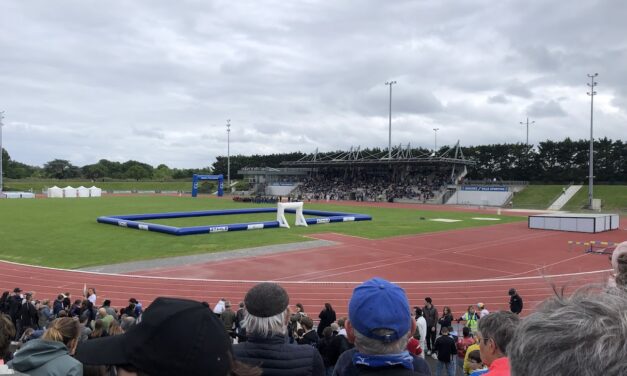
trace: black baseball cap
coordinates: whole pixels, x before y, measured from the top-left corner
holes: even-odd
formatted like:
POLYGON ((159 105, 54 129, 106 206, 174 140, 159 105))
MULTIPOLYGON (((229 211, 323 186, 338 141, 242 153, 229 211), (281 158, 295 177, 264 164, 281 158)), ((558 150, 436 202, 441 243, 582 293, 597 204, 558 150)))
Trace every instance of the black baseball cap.
POLYGON ((124 334, 88 340, 79 344, 75 356, 82 363, 90 365, 129 365, 152 376, 171 375, 226 375, 230 372, 232 355, 231 341, 221 321, 204 305, 195 301, 182 299, 159 297, 144 311, 140 323, 132 327, 124 334))

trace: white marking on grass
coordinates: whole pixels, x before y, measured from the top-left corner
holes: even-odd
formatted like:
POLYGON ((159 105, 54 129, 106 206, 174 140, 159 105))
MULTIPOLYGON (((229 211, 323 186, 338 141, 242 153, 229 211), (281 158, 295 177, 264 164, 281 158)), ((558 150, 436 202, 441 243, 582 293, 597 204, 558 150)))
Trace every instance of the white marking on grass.
POLYGON ((454 219, 440 218, 435 218, 433 219, 429 219, 429 221, 443 222, 450 223, 455 222, 459 222, 463 220, 454 219))
POLYGON ((476 220, 491 221, 499 221, 502 219, 498 218, 481 217, 473 217, 472 219, 476 220))

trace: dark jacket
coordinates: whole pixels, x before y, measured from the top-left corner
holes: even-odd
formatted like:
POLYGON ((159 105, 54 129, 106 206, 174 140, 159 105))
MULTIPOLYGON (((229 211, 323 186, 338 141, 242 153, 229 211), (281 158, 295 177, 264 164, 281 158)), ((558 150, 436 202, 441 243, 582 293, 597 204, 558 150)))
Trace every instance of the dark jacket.
MULTIPOLYGON (((443 316, 439 318, 438 322, 440 325, 440 327, 450 327, 452 324, 453 318, 452 314, 446 314, 448 315, 443 315, 443 316)), ((440 333, 441 331, 441 329, 440 328, 440 333)))
POLYGON ((225 309, 222 313, 220 317, 224 325, 225 329, 228 333, 232 333, 234 330, 235 326, 236 316, 235 311, 234 313, 230 307, 225 309))
POLYGON ((324 363, 326 367, 331 367, 335 365, 340 355, 345 351, 349 350, 351 346, 346 337, 342 335, 335 335, 330 338, 323 338, 319 341, 318 345, 318 349, 323 359, 324 363))
POLYGON ((415 356, 413 361, 414 371, 400 367, 393 367, 371 368, 363 366, 357 366, 352 363, 353 355, 357 350, 354 348, 343 353, 338 360, 332 374, 334 376, 354 376, 367 374, 386 375, 397 375, 426 376, 430 376, 431 372, 429 367, 425 360, 419 357, 415 356))
POLYGON ((53 315, 56 316, 57 316, 60 311, 63 310, 63 300, 58 300, 58 299, 53 302, 53 315))
POLYGON ((267 338, 249 336, 247 342, 237 344, 233 346, 233 351, 236 359, 250 365, 259 366, 263 371, 263 376, 283 375, 287 376, 292 375, 296 376, 303 375, 321 376, 325 375, 325 370, 323 362, 319 352, 313 346, 303 346, 292 344, 288 344, 286 336, 277 335, 267 338))
POLYGON ((437 353, 437 360, 447 363, 451 362, 453 357, 457 354, 456 340, 447 335, 442 335, 436 339, 434 345, 434 349, 437 353))
POLYGON ((336 314, 334 310, 329 310, 325 309, 320 312, 319 316, 320 320, 319 324, 317 328, 317 332, 319 337, 322 337, 322 332, 325 328, 330 326, 332 323, 336 321, 336 314))
POLYGON ((318 342, 321 340, 315 331, 312 330, 304 334, 302 338, 298 339, 298 344, 303 345, 310 345, 316 347, 318 346, 318 342))
POLYGON ((83 368, 81 363, 69 355, 67 347, 62 342, 48 341, 39 339, 35 339, 28 342, 16 353, 14 359, 8 363, 9 367, 32 376, 77 376, 83 374, 83 368))
POLYGON ((26 300, 22 305, 20 309, 20 313, 19 317, 20 317, 23 328, 31 328, 38 329, 39 315, 37 310, 33 303, 26 300))
POLYGON ((9 297, 9 314, 11 317, 14 324, 19 318, 20 320, 20 315, 22 300, 24 299, 18 295, 14 295, 9 297))
POLYGON ((520 295, 516 294, 510 297, 510 308, 511 312, 518 314, 522 311, 523 307, 523 301, 520 295))
POLYGON ((438 321, 438 313, 436 308, 432 305, 431 308, 427 308, 426 305, 423 309, 423 315, 427 323, 427 330, 430 331, 430 328, 434 327, 437 325, 438 321))

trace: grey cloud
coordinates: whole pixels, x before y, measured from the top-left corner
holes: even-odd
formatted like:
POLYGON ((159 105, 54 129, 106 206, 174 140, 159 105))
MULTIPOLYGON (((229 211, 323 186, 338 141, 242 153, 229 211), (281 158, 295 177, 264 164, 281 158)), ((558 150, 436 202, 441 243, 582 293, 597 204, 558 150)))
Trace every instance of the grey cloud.
POLYGON ((502 94, 497 94, 497 95, 489 97, 488 100, 489 103, 500 104, 505 104, 510 102, 506 96, 502 94))
POLYGON ((7 1, 0 16, 0 79, 3 83, 0 99, 2 110, 6 110, 5 146, 14 159, 37 165, 57 157, 73 158, 75 164, 103 159, 133 159, 176 167, 207 166, 215 156, 226 154, 225 119, 233 119, 232 146, 239 153, 279 152, 305 149, 336 150, 354 145, 387 147, 388 88, 383 83, 391 78, 398 81, 393 90, 393 143, 432 144, 432 127, 439 127, 443 142, 482 143, 515 140, 522 133, 517 121, 527 116, 550 117, 551 122, 533 128, 532 139, 576 137, 584 132, 568 126, 585 121, 586 116, 572 103, 585 94, 586 73, 599 71, 599 97, 608 96, 619 111, 603 114, 599 132, 620 139, 627 100, 627 48, 622 39, 627 31, 622 15, 627 11, 627 3, 611 0, 593 4, 551 2, 532 0, 523 3, 464 0, 455 3, 403 1, 383 2, 353 0, 294 2, 271 0, 259 2, 136 1, 132 2, 80 3, 64 0, 55 3, 7 1), (21 128, 40 129, 39 137, 21 128), (589 23, 590 13, 603 22, 589 23))
POLYGON ((532 97, 532 93, 528 86, 519 83, 515 83, 507 87, 506 92, 511 95, 513 95, 524 98, 530 98, 532 97))
POLYGON ((163 131, 162 131, 158 129, 154 129, 147 125, 147 126, 140 128, 133 128, 132 130, 132 134, 137 136, 162 140, 165 137, 163 131))
POLYGON ((552 100, 547 102, 535 102, 530 105, 527 109, 527 113, 531 116, 536 117, 563 117, 567 116, 566 112, 562 108, 558 102, 552 100))

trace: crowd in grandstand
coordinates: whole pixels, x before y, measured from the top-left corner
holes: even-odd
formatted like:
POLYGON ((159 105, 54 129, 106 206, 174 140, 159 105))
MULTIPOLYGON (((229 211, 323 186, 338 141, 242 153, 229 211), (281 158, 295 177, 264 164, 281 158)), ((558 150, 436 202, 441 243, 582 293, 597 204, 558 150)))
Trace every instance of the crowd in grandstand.
POLYGON ((384 178, 380 176, 363 174, 349 177, 342 175, 323 174, 311 176, 304 180, 297 191, 299 196, 304 199, 323 200, 343 200, 376 201, 399 199, 411 199, 425 202, 435 197, 436 192, 441 191, 446 181, 447 173, 438 172, 429 175, 409 176, 394 182, 390 181, 388 177, 384 178))
POLYGON ((264 282, 251 288, 236 308, 226 299, 220 299, 212 309, 207 303, 177 298, 158 297, 145 309, 137 299, 131 298, 126 306, 114 309, 108 300, 99 301, 95 288, 85 289, 84 296, 74 297, 67 293, 60 294, 53 300, 37 300, 35 294, 17 288, 4 292, 0 300, 0 374, 57 375, 327 375, 432 375, 428 361, 434 363, 436 373, 497 376, 626 375, 627 368, 627 241, 617 246, 612 256, 613 275, 605 284, 585 286, 569 296, 558 293, 520 317, 524 301, 515 288, 509 291, 510 310, 489 312, 483 303, 473 304, 462 315, 454 315, 448 306, 439 311, 430 297, 424 298, 424 305, 411 308, 404 289, 382 278, 373 278, 354 288, 348 304, 348 317, 339 317, 328 302, 318 315, 308 315, 300 302, 291 309, 289 295, 278 283, 264 282), (464 324, 460 333, 455 329, 454 321, 464 324))

